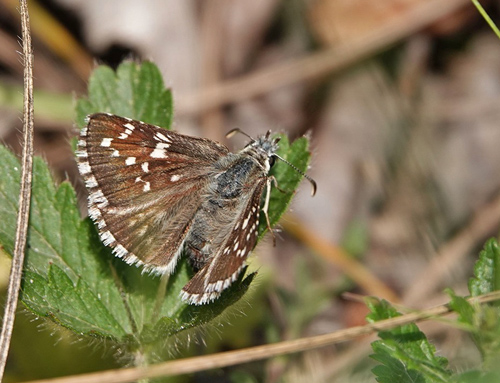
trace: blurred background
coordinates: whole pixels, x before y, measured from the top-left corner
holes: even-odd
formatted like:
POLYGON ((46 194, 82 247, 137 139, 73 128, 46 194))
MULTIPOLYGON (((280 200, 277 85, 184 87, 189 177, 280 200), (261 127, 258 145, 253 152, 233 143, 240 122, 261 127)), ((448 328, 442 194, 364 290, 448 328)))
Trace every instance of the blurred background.
MULTIPOLYGON (((286 132, 292 139, 306 134, 311 138, 312 159, 309 173, 318 183, 317 196, 310 198, 310 185, 304 181, 280 226, 276 248, 268 238, 259 245, 249 261, 260 273, 239 313, 228 317, 202 335, 202 341, 187 352, 192 355, 245 347, 325 333, 364 323, 365 305, 346 293, 378 296, 415 309, 446 303, 445 286, 467 295, 467 281, 485 239, 497 235, 500 218, 500 43, 469 0, 181 0, 49 0, 29 2, 35 55, 35 146, 37 154, 46 158, 59 182, 67 179, 84 195, 68 139, 76 135, 73 106, 76 97, 85 96, 88 77, 96 63, 115 67, 124 60, 153 60, 160 68, 175 100, 174 130, 219 140, 235 150, 244 145, 243 137, 226 142, 224 134, 235 126, 254 136, 269 130, 286 132)), ((112 346, 74 337, 55 326, 21 310, 17 319, 7 378, 12 382, 93 371, 121 365, 112 346)), ((339 346, 170 380, 176 382, 374 382, 368 338, 339 346)), ((22 100, 22 66, 18 1, 0 0, 0 141, 19 154, 22 100)), ((433 323, 421 327, 453 364, 452 368, 473 364, 480 356, 469 351, 467 334, 433 323)), ((499 1, 481 1, 493 20, 499 20, 499 1)), ((6 290, 9 260, 4 256, 0 268, 0 289, 6 290)))

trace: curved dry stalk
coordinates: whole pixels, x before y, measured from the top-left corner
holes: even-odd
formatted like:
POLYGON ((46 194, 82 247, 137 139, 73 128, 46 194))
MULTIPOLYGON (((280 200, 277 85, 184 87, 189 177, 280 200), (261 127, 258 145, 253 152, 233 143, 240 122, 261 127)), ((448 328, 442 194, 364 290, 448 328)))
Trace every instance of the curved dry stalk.
POLYGON ((33 102, 33 56, 29 24, 27 0, 20 0, 20 8, 22 28, 23 53, 24 65, 24 88, 23 111, 23 146, 21 180, 15 242, 7 295, 7 298, 0 337, 0 381, 2 381, 9 349, 22 276, 22 271, 27 237, 31 192, 33 157, 33 128, 34 124, 33 115, 34 111, 33 102))
MULTIPOLYGON (((265 359, 272 357, 305 351, 327 346, 355 339, 375 332, 387 330, 400 326, 443 316, 451 312, 447 304, 425 310, 411 313, 397 317, 362 326, 358 326, 328 334, 304 338, 248 348, 240 350, 219 353, 205 356, 195 357, 170 361, 146 367, 138 367, 100 372, 68 377, 32 381, 29 383, 125 383, 139 380, 199 372, 210 369, 219 368, 265 359)), ((491 293, 468 299, 469 302, 484 303, 500 300, 500 290, 491 293)))

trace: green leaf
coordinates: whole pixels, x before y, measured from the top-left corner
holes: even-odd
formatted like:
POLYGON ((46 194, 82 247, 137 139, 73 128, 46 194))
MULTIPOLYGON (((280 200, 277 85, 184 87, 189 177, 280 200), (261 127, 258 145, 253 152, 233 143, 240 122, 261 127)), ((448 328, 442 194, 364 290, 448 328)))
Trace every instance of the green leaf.
POLYGON ((375 354, 370 356, 381 364, 372 369, 377 381, 383 383, 391 383, 395 382, 402 383, 425 383, 425 379, 421 373, 415 370, 407 369, 406 365, 398 359, 393 357, 390 355, 392 350, 387 350, 387 346, 384 342, 376 341, 371 344, 375 354))
POLYGON ((500 380, 500 373, 479 371, 475 370, 471 370, 461 374, 455 379, 452 381, 458 383, 498 383, 500 380))
MULTIPOLYGON (((56 187, 46 163, 35 157, 32 202, 28 241, 28 247, 22 291, 22 300, 27 307, 39 316, 46 317, 79 334, 111 339, 132 355, 143 352, 146 360, 168 343, 166 339, 189 329, 196 328, 210 322, 244 295, 253 279, 253 274, 244 278, 244 273, 213 303, 202 306, 187 305, 179 297, 179 292, 192 276, 192 271, 185 260, 180 261, 173 276, 160 278, 142 273, 140 268, 130 266, 112 255, 110 249, 101 243, 94 225, 88 218, 81 220, 73 187, 65 182, 56 187)), ((88 98, 77 102, 78 124, 82 127, 85 115, 105 111, 123 115, 169 128, 172 118, 172 101, 170 92, 164 88, 160 73, 152 63, 124 63, 114 73, 109 67, 98 67, 90 79, 88 98)), ((8 253, 12 253, 20 175, 19 161, 6 149, 0 146, 0 242, 8 253)), ((275 170, 276 177, 288 194, 273 193, 269 212, 273 223, 283 214, 301 177, 286 164, 279 164, 275 170)), ((309 158, 307 139, 299 139, 290 147, 284 138, 280 154, 305 171, 309 158)))
MULTIPOLYGON (((474 272, 475 278, 471 278, 469 281, 469 290, 472 296, 476 296, 494 291, 500 290, 500 251, 498 243, 495 239, 490 239, 486 244, 484 250, 480 252, 479 260, 475 263, 474 272)), ((498 301, 495 305, 499 305, 498 301)))
MULTIPOLYGON (((270 174, 276 178, 276 182, 279 188, 273 187, 271 191, 270 200, 269 218, 271 226, 275 225, 286 211, 293 197, 296 190, 303 178, 303 176, 289 165, 277 159, 272 169, 270 174)), ((279 143, 279 147, 278 154, 305 174, 307 170, 310 158, 309 145, 309 140, 305 137, 301 137, 290 144, 287 136, 280 135, 281 139, 279 143)), ((267 225, 264 214, 261 214, 259 225, 259 236, 261 239, 267 230, 267 225)), ((265 191, 263 197, 264 198, 267 191, 265 191)))
POLYGON ((474 322, 475 308, 463 297, 457 296, 450 288, 445 291, 450 295, 451 299, 449 305, 450 308, 458 314, 458 321, 468 326, 472 326, 474 322))
MULTIPOLYGON (((409 324, 390 330, 378 332, 381 339, 373 342, 372 347, 374 354, 370 356, 382 364, 373 369, 378 382, 388 383, 396 382, 400 383, 431 382, 448 382, 451 375, 450 371, 446 369, 448 362, 445 358, 437 356, 435 348, 427 339, 425 334, 421 332, 415 324, 409 324)), ((385 300, 379 301, 371 298, 366 301, 371 312, 367 317, 368 322, 373 323, 377 321, 396 317, 401 315, 385 300)))
POLYGON ((100 66, 95 69, 89 80, 89 96, 78 100, 76 107, 77 115, 77 123, 80 128, 85 125, 85 117, 90 114, 100 112, 106 112, 142 121, 170 129, 173 117, 173 103, 171 91, 165 88, 162 76, 158 68, 152 62, 144 62, 140 64, 133 62, 125 62, 120 65, 115 72, 109 66, 100 66))
MULTIPOLYGON (((46 164, 39 158, 35 158, 32 203, 30 219, 28 247, 22 291, 22 302, 37 315, 47 317, 76 333, 110 338, 133 349, 155 342, 164 342, 165 338, 209 322, 241 297, 248 288, 253 276, 238 280, 216 303, 202 307, 193 307, 181 302, 178 296, 180 289, 190 279, 191 273, 185 261, 181 262, 176 272, 162 288, 161 278, 142 274, 139 268, 129 266, 112 255, 109 249, 103 246, 99 239, 94 226, 89 219, 81 220, 72 188, 67 182, 55 187, 46 164)), ((2 217, 0 221, 0 240, 6 251, 12 253, 15 228, 15 216, 17 209, 17 200, 11 197, 18 195, 20 166, 15 156, 4 147, 0 145, 0 178, 6 182, 1 182, 0 201, 2 217)))
MULTIPOLYGON (((499 302, 493 302, 483 305, 468 302, 465 298, 456 296, 453 291, 448 290, 449 295, 451 296, 450 307, 459 314, 458 319, 461 323, 466 325, 469 332, 480 352, 483 359, 483 368, 486 370, 496 368, 500 357, 500 323, 498 319, 500 316, 500 306, 499 302)), ((485 245, 484 249, 480 253, 479 259, 474 266, 474 273, 475 277, 469 280, 469 290, 472 296, 476 296, 494 291, 500 289, 500 251, 496 240, 490 239, 485 245)))

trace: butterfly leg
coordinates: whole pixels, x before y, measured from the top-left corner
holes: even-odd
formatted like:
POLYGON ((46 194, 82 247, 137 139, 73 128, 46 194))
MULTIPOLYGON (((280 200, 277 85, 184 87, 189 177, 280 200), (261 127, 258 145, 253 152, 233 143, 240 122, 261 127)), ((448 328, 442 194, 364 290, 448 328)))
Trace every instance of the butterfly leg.
POLYGON ((275 177, 273 176, 268 177, 270 178, 273 183, 275 188, 279 191, 284 194, 285 194, 289 193, 285 190, 279 187, 278 183, 275 177))
POLYGON ((276 238, 272 229, 269 218, 268 212, 270 199, 271 191, 271 182, 275 182, 276 184, 276 180, 274 176, 271 176, 267 178, 266 185, 266 195, 264 205, 262 209, 264 213, 266 220, 267 227, 271 234, 273 239, 273 246, 276 246, 276 238))

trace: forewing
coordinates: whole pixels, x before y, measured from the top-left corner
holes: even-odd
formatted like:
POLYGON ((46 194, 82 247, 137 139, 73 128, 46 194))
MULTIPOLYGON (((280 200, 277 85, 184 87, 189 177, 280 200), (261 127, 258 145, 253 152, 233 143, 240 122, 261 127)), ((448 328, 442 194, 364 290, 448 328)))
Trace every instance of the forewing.
POLYGON ((89 214, 99 227, 100 236, 104 243, 112 247, 115 254, 129 263, 144 264, 150 271, 171 273, 173 270, 211 174, 213 163, 228 152, 226 147, 210 140, 186 136, 138 121, 102 113, 89 116, 88 125, 82 130, 77 152, 79 168, 89 192, 89 214))
POLYGON ((267 178, 262 178, 258 182, 250 198, 234 222, 234 226, 226 240, 218 246, 215 243, 213 247, 218 249, 212 260, 205 265, 184 287, 181 293, 182 298, 192 304, 204 304, 212 301, 219 297, 222 291, 229 287, 238 277, 243 267, 248 254, 252 251, 255 246, 258 236, 258 229, 261 197, 267 178))

